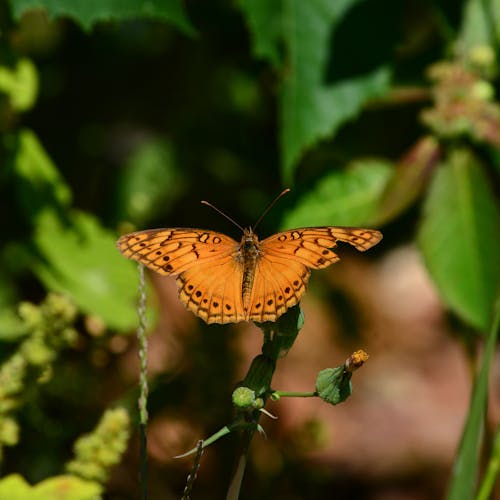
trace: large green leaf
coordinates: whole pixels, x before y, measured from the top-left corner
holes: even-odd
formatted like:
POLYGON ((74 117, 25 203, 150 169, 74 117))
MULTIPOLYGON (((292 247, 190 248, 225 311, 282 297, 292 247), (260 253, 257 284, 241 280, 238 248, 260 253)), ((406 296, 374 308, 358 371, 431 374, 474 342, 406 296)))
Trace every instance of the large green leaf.
POLYGON ((281 225, 285 228, 307 226, 332 225, 339 225, 358 226, 370 224, 381 196, 393 171, 392 165, 388 162, 380 160, 358 160, 345 170, 334 171, 320 180, 314 188, 306 193, 286 216, 281 225))
POLYGON ((418 235, 418 241, 428 269, 445 303, 466 322, 483 331, 487 326, 500 276, 500 217, 498 208, 485 175, 479 163, 467 149, 452 151, 447 161, 440 165, 434 177, 425 203, 422 223, 418 235))
POLYGON ((68 16, 79 22, 86 29, 90 29, 96 22, 114 20, 122 20, 139 17, 146 17, 172 23, 187 34, 194 34, 195 30, 189 21, 180 0, 57 0, 10 0, 14 16, 18 18, 27 10, 35 8, 45 8, 51 17, 68 16))
POLYGON ((134 306, 138 280, 135 266, 121 256, 116 248, 114 235, 100 226, 97 220, 87 214, 72 211, 68 215, 68 224, 63 223, 54 211, 47 210, 38 217, 34 241, 43 259, 34 266, 34 271, 48 288, 57 292, 69 294, 78 306, 87 313, 100 317, 107 326, 121 330, 131 329, 137 323, 137 314, 134 306))
POLYGON ((367 74, 344 79, 330 85, 324 82, 327 67, 332 31, 348 9, 355 4, 358 0, 347 0, 335 2, 328 0, 313 0, 305 2, 300 0, 289 0, 285 2, 284 23, 284 37, 289 57, 288 66, 283 83, 280 103, 282 167, 284 183, 289 184, 292 179, 294 168, 301 155, 320 140, 332 135, 344 122, 356 116, 365 102, 370 98, 383 93, 387 88, 389 80, 389 71, 384 67, 376 69, 367 74))
POLYGON ((478 475, 480 468, 480 453, 487 403, 489 373, 495 351, 500 325, 500 294, 495 302, 489 330, 489 334, 481 365, 479 374, 474 384, 470 406, 466 424, 454 465, 447 500, 454 500, 473 499, 478 481, 478 475))
POLYGON ((280 97, 282 176, 285 184, 291 184, 295 166, 303 153, 319 141, 333 134, 346 121, 355 117, 367 100, 385 92, 389 84, 389 70, 383 66, 330 83, 326 81, 332 38, 336 28, 345 15, 360 0, 284 0, 271 2, 263 0, 254 1, 240 0, 240 4, 245 13, 252 33, 254 55, 268 59, 275 67, 282 58, 281 53, 284 47, 287 57, 282 71, 283 81, 280 97))

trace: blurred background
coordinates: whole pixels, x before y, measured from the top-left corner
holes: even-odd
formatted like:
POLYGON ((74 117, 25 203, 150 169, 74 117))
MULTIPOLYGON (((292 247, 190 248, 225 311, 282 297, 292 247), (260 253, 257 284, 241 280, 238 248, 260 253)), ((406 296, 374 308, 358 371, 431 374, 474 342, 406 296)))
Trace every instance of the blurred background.
MULTIPOLYGON (((341 364, 360 347, 370 354, 369 362, 353 375, 353 396, 335 408, 316 398, 284 398, 265 407, 279 419, 261 418, 267 437, 254 436, 240 498, 412 500, 443 498, 449 488, 451 471, 465 424, 473 382, 500 275, 499 157, 500 109, 495 94, 497 90, 500 8, 495 1, 457 0, 234 1, 102 1, 99 7, 76 1, 0 0, 0 362, 0 437, 3 478, 16 472, 32 485, 67 471, 101 485, 106 499, 139 498, 137 294, 138 268, 119 254, 114 241, 125 232, 160 227, 197 227, 221 231, 239 241, 240 230, 199 201, 208 200, 247 228, 285 186, 293 190, 276 204, 257 229, 261 238, 285 228, 326 225, 376 227, 384 233, 383 241, 364 255, 346 246, 339 248, 341 263, 313 274, 302 304, 306 322, 290 352, 278 364, 272 388, 289 391, 313 391, 318 371, 341 364), (106 409, 124 407, 128 414, 97 435, 97 449, 114 449, 117 456, 108 460, 94 451, 72 449, 78 438, 96 428, 106 409)), ((173 459, 232 420, 231 392, 262 347, 262 332, 254 324, 206 325, 178 302, 175 280, 150 274, 148 280, 149 381, 148 475, 150 499, 180 498, 193 459, 173 459)), ((206 449, 192 495, 196 499, 223 499, 234 469, 239 444, 232 434, 206 449)), ((499 414, 499 392, 491 389, 485 429, 485 462, 499 414)), ((491 373, 492 388, 500 376, 497 363, 491 373)), ((13 486, 0 480, 0 493, 13 486)))

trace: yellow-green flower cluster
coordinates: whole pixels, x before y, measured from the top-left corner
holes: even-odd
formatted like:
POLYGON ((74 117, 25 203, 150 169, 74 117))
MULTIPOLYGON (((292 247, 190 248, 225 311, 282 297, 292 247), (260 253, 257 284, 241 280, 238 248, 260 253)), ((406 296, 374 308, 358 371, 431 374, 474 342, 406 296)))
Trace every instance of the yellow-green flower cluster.
POLYGON ((75 458, 66 465, 66 471, 85 479, 103 483, 107 480, 111 467, 119 463, 126 448, 130 433, 130 420, 127 411, 122 408, 106 410, 98 425, 93 432, 83 436, 77 440, 74 446, 75 458))
POLYGON ((19 430, 16 420, 9 415, 21 402, 21 395, 26 384, 33 380, 26 380, 29 368, 35 368, 28 373, 35 374, 37 382, 47 381, 50 372, 51 364, 57 356, 61 349, 74 342, 77 334, 72 325, 76 317, 77 311, 73 304, 63 296, 50 293, 40 306, 26 302, 20 304, 19 313, 22 320, 26 336, 19 346, 16 352, 0 366, 0 459, 3 446, 17 445, 19 430))

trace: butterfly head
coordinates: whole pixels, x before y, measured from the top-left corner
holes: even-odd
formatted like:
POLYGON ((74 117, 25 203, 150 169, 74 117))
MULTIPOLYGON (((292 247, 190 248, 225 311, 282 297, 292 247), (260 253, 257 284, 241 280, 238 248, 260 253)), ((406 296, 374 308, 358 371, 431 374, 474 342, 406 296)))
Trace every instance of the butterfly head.
POLYGON ((257 235, 254 233, 252 228, 245 228, 243 231, 243 235, 241 241, 241 249, 245 252, 249 253, 257 251, 259 247, 259 241, 257 235))

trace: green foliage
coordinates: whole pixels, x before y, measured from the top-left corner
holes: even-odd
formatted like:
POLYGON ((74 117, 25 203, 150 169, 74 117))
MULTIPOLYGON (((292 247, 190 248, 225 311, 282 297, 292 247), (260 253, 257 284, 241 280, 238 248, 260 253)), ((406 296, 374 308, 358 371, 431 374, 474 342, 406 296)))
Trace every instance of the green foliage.
MULTIPOLYGON (((263 232, 282 226, 355 225, 382 228, 385 239, 380 251, 415 240, 442 302, 458 320, 455 328, 471 343, 485 338, 500 276, 500 241, 499 188, 500 106, 498 102, 499 4, 498 0, 424 3, 311 0, 247 0, 184 4, 179 0, 9 0, 0 11, 0 115, 0 201, 2 240, 0 253, 0 441, 9 470, 19 469, 33 486, 17 475, 0 481, 0 498, 31 497, 65 487, 69 499, 100 496, 111 466, 119 460, 128 439, 128 416, 108 413, 92 435, 80 439, 70 470, 92 481, 56 475, 63 460, 46 447, 48 441, 66 449, 81 432, 72 418, 77 407, 90 423, 99 417, 82 409, 82 394, 92 393, 98 415, 118 396, 133 401, 135 392, 127 393, 129 359, 122 355, 121 333, 136 328, 136 271, 115 249, 117 233, 157 226, 226 227, 198 204, 198 199, 208 199, 244 225, 255 221, 263 205, 286 185, 297 185, 291 196, 279 202, 262 224, 263 232), (60 433, 44 437, 45 449, 25 451, 22 436, 55 425, 60 433), (76 339, 72 325, 77 314, 83 330, 77 350, 63 360, 59 353, 76 339), (54 381, 43 401, 30 400, 28 389, 41 395, 39 382, 54 381), (50 291, 61 293, 38 306, 31 304, 50 291), (69 377, 50 378, 58 370, 69 377)), ((215 326, 211 337, 193 336, 211 355, 200 366, 196 345, 182 363, 192 363, 203 376, 203 390, 192 389, 200 377, 168 372, 169 387, 146 410, 145 336, 140 360, 143 367, 141 422, 186 401, 193 416, 209 429, 220 428, 202 447, 238 430, 251 439, 267 398, 319 395, 270 390, 278 359, 291 349, 304 320, 297 307, 277 325, 264 324, 264 350, 252 364, 242 386, 235 391, 236 419, 221 429, 219 401, 228 406, 230 389, 218 387, 209 375, 213 369, 217 383, 225 383, 235 371, 232 344, 215 326)), ((450 490, 450 499, 475 492, 494 333, 490 329, 486 353, 473 393, 469 417, 450 490)), ((350 375, 341 367, 321 372, 317 393, 330 403, 338 402, 350 393, 350 375)), ((161 386, 162 367, 155 367, 150 387, 161 386)), ((145 303, 141 301, 141 328, 143 333, 145 303)))
POLYGON ((317 0, 306 2, 294 0, 284 0, 271 6, 261 2, 241 2, 252 30, 255 55, 268 58, 276 66, 281 42, 285 47, 288 54, 283 63, 285 72, 280 100, 282 167, 282 176, 285 184, 291 184, 298 161, 305 151, 322 139, 334 134, 344 122, 356 116, 368 99, 381 95, 388 89, 390 72, 387 67, 382 66, 362 75, 343 79, 333 84, 325 82, 332 32, 358 0, 345 0, 341 2, 332 2, 328 0, 317 0))
POLYGON ((20 303, 19 312, 22 322, 25 338, 19 345, 16 352, 9 357, 0 367, 0 459, 2 446, 12 446, 17 444, 19 436, 18 424, 12 416, 12 412, 23 402, 22 397, 27 385, 35 381, 39 383, 46 382, 50 379, 52 365, 62 349, 75 343, 76 337, 76 331, 72 328, 76 315, 76 307, 64 297, 52 294, 47 296, 46 300, 38 306, 28 302, 20 303))
POLYGON ((486 346, 478 375, 474 385, 466 424, 455 462, 447 500, 461 500, 465 498, 473 498, 476 490, 481 461, 480 454, 482 439, 487 408, 489 374, 494 356, 500 328, 500 293, 498 293, 491 316, 486 346))
POLYGON ((327 368, 319 372, 316 382, 316 390, 320 398, 329 404, 336 405, 346 400, 352 394, 351 373, 345 371, 344 365, 333 368, 327 368))
POLYGON ((75 458, 66 465, 67 471, 84 479, 97 482, 102 484, 107 480, 111 467, 119 463, 126 448, 130 434, 130 420, 127 411, 121 407, 105 411, 96 429, 92 432, 79 438, 74 445, 75 458))
POLYGON ((302 196, 295 207, 287 213, 282 224, 282 228, 328 225, 334 220, 336 225, 357 226, 369 225, 377 210, 381 196, 393 171, 390 162, 379 160, 358 160, 343 170, 335 170, 326 175, 311 189, 302 196))
POLYGON ((85 0, 73 0, 69 2, 62 0, 10 0, 14 15, 17 19, 27 10, 35 8, 45 8, 51 17, 68 16, 79 22, 86 29, 90 29, 95 23, 110 20, 120 20, 146 17, 172 23, 187 34, 194 34, 194 29, 187 18, 180 0, 100 0, 96 2, 85 0))
POLYGON ((423 217, 418 237, 419 245, 429 270, 446 304, 467 322, 477 328, 484 331, 487 326, 500 277, 500 215, 499 210, 481 166, 470 151, 455 149, 435 173, 425 204, 423 217))
POLYGON ((0 500, 24 500, 29 498, 31 500, 95 500, 101 497, 102 487, 97 483, 80 479, 76 477, 68 475, 63 475, 50 478, 32 486, 28 483, 19 474, 12 474, 0 480, 0 500))
POLYGON ((15 109, 21 112, 29 109, 34 105, 38 91, 38 75, 35 67, 32 61, 28 59, 20 59, 17 63, 15 69, 11 69, 5 66, 0 66, 0 92, 7 94, 10 100, 11 106, 15 109))

